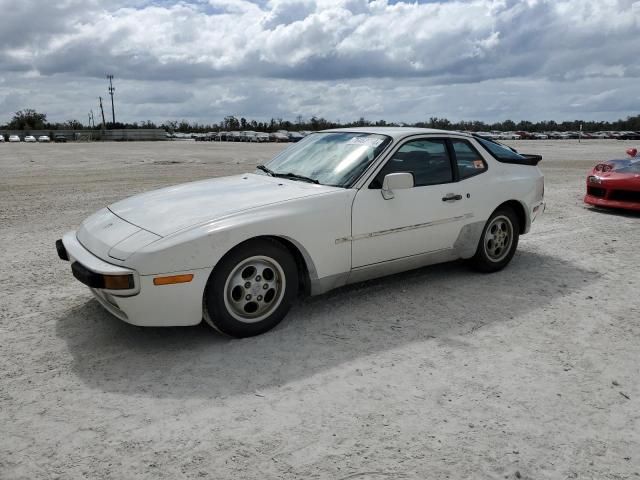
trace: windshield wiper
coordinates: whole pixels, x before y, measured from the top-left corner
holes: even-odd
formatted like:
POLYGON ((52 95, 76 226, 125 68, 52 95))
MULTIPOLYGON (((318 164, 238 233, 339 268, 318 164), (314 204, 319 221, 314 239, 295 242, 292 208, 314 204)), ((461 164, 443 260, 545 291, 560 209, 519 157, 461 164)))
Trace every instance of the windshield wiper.
POLYGON ((273 172, 273 176, 281 178, 285 178, 295 180, 299 180, 311 183, 317 184, 321 183, 318 180, 308 177, 290 172, 286 173, 277 173, 273 172))
POLYGON ((270 176, 276 176, 275 172, 274 172, 264 165, 257 165, 256 169, 260 170, 266 173, 270 176))
POLYGON ((256 169, 260 170, 266 173, 270 176, 274 177, 305 181, 310 183, 319 184, 319 181, 315 179, 301 175, 290 172, 284 173, 279 173, 275 172, 264 165, 257 165, 256 169))

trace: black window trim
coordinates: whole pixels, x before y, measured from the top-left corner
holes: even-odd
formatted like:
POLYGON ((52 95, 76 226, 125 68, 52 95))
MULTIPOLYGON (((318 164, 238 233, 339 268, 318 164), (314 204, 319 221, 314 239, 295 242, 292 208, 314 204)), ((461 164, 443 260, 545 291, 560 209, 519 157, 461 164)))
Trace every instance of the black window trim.
POLYGON ((472 135, 481 146, 492 158, 501 163, 532 166, 536 166, 542 159, 542 155, 532 154, 523 154, 509 146, 488 138, 475 134, 472 135), (488 147, 483 144, 483 141, 494 144, 512 151, 521 157, 520 159, 514 159, 500 158, 493 153, 488 147))
POLYGON ((468 139, 464 138, 449 137, 448 142, 450 150, 450 156, 452 159, 455 174, 456 182, 460 182, 487 172, 489 170, 489 166, 487 162, 483 156, 478 150, 468 139), (482 161, 485 168, 482 170, 474 173, 464 178, 460 178, 458 169, 457 156, 454 149, 453 145, 453 141, 460 141, 464 142, 474 151, 482 161))
POLYGON ((431 187, 429 186, 446 185, 452 184, 458 182, 457 169, 457 163, 454 169, 454 160, 451 153, 450 137, 444 136, 427 136, 430 134, 416 134, 402 139, 401 143, 397 144, 396 148, 391 151, 385 161, 381 162, 374 170, 369 178, 364 183, 363 188, 375 190, 380 190, 381 188, 371 186, 380 172, 384 167, 403 146, 412 141, 429 140, 436 140, 443 141, 448 155, 452 172, 452 181, 427 185, 416 186, 413 188, 431 187))

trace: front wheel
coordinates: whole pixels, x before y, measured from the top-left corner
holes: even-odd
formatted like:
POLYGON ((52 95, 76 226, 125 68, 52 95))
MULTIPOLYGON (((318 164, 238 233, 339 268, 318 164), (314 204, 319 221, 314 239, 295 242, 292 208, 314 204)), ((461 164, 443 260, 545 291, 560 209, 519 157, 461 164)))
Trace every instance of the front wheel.
POLYGON ((232 250, 218 263, 209 280, 204 297, 204 319, 214 328, 224 334, 239 338, 254 336, 265 332, 276 326, 285 316, 297 294, 298 282, 298 274, 295 261, 287 249, 278 242, 267 239, 259 239, 246 242, 232 250))
POLYGON ((497 210, 492 214, 484 228, 477 249, 476 253, 471 260, 471 265, 479 271, 488 273, 498 271, 504 268, 511 260, 517 248, 519 237, 519 223, 518 218, 512 208, 504 207, 497 210))

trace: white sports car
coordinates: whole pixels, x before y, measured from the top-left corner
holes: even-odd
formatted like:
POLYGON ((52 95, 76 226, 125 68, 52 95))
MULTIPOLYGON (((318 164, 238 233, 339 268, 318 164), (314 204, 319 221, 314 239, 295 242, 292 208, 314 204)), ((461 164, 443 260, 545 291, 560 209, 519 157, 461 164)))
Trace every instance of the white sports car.
POLYGON ((68 233, 55 243, 61 259, 70 261, 74 276, 89 287, 103 307, 120 319, 141 326, 196 325, 203 319, 222 333, 242 338, 262 333, 280 323, 298 294, 316 295, 350 283, 460 258, 467 259, 479 270, 490 273, 504 268, 514 255, 520 235, 528 232, 534 219, 544 211, 544 180, 537 166, 541 156, 522 155, 493 141, 461 133, 416 128, 358 128, 329 130, 312 134, 286 149, 252 173, 194 182, 145 193, 118 202, 86 218, 77 231, 68 233))

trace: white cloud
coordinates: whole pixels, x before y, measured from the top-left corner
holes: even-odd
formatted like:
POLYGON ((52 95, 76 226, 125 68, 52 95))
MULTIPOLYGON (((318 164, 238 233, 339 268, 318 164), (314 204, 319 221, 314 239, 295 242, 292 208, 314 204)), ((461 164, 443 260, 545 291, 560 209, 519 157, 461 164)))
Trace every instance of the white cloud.
MULTIPOLYGON (((151 89, 168 92, 144 96, 144 103, 124 94, 121 100, 131 102, 130 119, 144 111, 158 115, 170 105, 167 115, 198 118, 203 116, 202 92, 217 96, 204 104, 212 106, 212 120, 230 113, 270 114, 251 102, 266 102, 276 115, 289 116, 296 114, 354 118, 364 115, 397 118, 404 112, 389 101, 388 95, 404 106, 405 120, 415 120, 434 115, 453 116, 465 111, 477 115, 514 116, 521 102, 504 102, 504 91, 517 92, 511 80, 533 82, 545 98, 556 98, 546 106, 548 115, 576 115, 576 105, 603 107, 602 102, 570 101, 565 92, 568 82, 584 84, 586 97, 615 89, 615 99, 640 77, 640 68, 635 60, 640 29, 640 2, 629 0, 458 0, 423 3, 352 0, 274 0, 258 3, 241 0, 175 1, 123 0, 112 2, 70 0, 54 2, 0 0, 0 11, 5 12, 0 37, 0 64, 5 80, 0 86, 0 115, 9 115, 15 103, 7 97, 25 98, 23 79, 30 74, 29 85, 68 85, 70 80, 88 86, 100 85, 105 71, 115 73, 120 89, 151 89), (180 89, 180 94, 168 95, 171 89, 180 89), (613 81, 621 88, 606 88, 613 81), (412 94, 422 99, 412 103, 412 94), (225 107, 236 111, 221 112, 225 107)), ((37 90, 32 97, 59 104, 37 90)), ((623 101, 613 102, 622 108, 617 114, 627 113, 623 101)), ((65 108, 75 108, 71 99, 65 108)))

